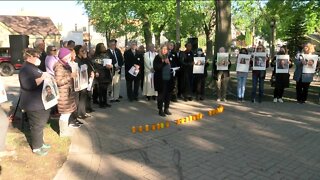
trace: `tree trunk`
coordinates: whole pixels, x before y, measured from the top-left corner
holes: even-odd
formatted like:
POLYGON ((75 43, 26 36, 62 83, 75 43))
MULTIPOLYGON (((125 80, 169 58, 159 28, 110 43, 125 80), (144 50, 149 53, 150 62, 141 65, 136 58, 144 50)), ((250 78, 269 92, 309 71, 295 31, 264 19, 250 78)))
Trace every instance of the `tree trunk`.
POLYGON ((108 30, 107 29, 105 34, 106 38, 106 48, 108 45, 109 40, 110 41, 111 36, 111 32, 108 30))
POLYGON ((176 42, 180 42, 180 0, 176 0, 176 42))
POLYGON ((207 34, 206 32, 206 51, 207 49, 206 55, 207 59, 212 59, 213 55, 212 52, 213 42, 211 38, 210 39, 210 34, 207 34))
POLYGON ((154 34, 155 36, 155 45, 156 47, 160 47, 160 43, 162 43, 160 41, 161 33, 156 33, 154 34))
POLYGON ((144 39, 145 39, 146 47, 149 47, 149 44, 152 44, 152 39, 151 26, 150 22, 148 20, 144 22, 143 25, 144 39))
POLYGON ((231 1, 229 0, 217 0, 215 1, 216 13, 216 26, 215 41, 214 54, 216 55, 220 47, 225 47, 227 53, 228 52, 229 52, 231 45, 231 1))

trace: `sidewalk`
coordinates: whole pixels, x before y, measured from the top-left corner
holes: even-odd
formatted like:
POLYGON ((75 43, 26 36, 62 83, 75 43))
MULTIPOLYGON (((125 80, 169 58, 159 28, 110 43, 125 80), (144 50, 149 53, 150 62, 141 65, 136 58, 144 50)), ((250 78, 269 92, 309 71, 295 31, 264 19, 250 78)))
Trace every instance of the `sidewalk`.
MULTIPOLYGON (((320 179, 320 133, 319 105, 313 104, 306 104, 302 105, 291 102, 279 103, 266 102, 254 104, 250 102, 240 103, 230 101, 225 104, 225 112, 215 116, 207 116, 206 111, 217 105, 214 100, 207 100, 202 103, 196 101, 173 103, 171 107, 173 115, 163 118, 157 115, 156 101, 143 101, 130 103, 125 98, 119 103, 113 104, 112 108, 102 110, 97 108, 93 118, 86 120, 86 124, 74 133, 68 158, 56 176, 55 180, 66 179, 162 179, 266 179, 320 179), (203 120, 177 126, 172 123, 170 128, 157 131, 131 134, 131 126, 151 124, 167 120, 171 121, 201 111, 205 116, 203 120)), ((123 95, 125 86, 122 86, 123 95)))

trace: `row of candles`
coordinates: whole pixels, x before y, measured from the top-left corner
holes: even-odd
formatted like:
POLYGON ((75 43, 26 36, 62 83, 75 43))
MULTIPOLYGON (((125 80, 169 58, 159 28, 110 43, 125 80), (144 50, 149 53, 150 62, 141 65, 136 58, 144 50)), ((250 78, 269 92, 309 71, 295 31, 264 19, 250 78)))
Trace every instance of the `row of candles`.
MULTIPOLYGON (((144 132, 142 131, 149 132, 151 129, 152 131, 159 130, 160 130, 164 128, 169 128, 170 126, 170 121, 164 121, 166 122, 162 122, 150 125, 147 124, 143 126, 142 125, 138 126, 132 126, 131 131, 133 132, 131 133, 136 133, 137 131, 140 133, 144 132)), ((200 120, 204 117, 204 114, 200 113, 197 114, 191 115, 190 115, 184 118, 179 119, 174 121, 176 125, 178 125, 191 122, 193 121, 200 120)), ((224 111, 224 107, 221 105, 220 105, 215 109, 213 109, 208 111, 208 115, 210 116, 221 113, 224 111)))

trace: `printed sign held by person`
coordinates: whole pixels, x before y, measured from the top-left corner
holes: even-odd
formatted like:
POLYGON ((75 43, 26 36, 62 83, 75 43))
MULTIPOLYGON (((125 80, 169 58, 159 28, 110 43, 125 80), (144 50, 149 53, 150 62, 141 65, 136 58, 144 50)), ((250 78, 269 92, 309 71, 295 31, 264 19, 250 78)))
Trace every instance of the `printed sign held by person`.
POLYGON ((217 61, 216 66, 217 64, 217 70, 228 70, 229 62, 229 54, 227 53, 217 53, 217 61))
POLYGON ((46 110, 54 106, 58 103, 59 93, 57 85, 53 76, 44 79, 42 92, 42 101, 46 110))
POLYGON ((237 61, 237 66, 236 71, 239 72, 249 72, 249 67, 251 55, 243 54, 239 54, 237 61))
POLYGON ((289 73, 289 55, 277 55, 276 58, 276 73, 289 73))
POLYGON ((205 61, 205 57, 194 57, 194 63, 193 70, 193 74, 204 74, 205 61))
POLYGON ((305 66, 304 64, 303 67, 303 73, 315 73, 317 65, 318 57, 318 55, 315 55, 303 54, 303 57, 306 62, 305 66))
POLYGON ((253 65, 253 70, 266 70, 266 53, 264 52, 257 52, 254 54, 253 65))

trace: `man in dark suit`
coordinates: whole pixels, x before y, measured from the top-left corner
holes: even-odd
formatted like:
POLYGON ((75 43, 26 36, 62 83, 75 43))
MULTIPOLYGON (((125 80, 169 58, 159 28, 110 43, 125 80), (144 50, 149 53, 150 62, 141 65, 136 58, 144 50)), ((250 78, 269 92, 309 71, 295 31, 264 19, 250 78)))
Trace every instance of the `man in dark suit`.
MULTIPOLYGON (((178 56, 174 49, 175 47, 173 42, 169 42, 167 45, 168 51, 168 58, 170 62, 171 66, 171 68, 179 67, 180 65, 178 56)), ((177 102, 178 85, 178 78, 177 74, 179 73, 176 73, 175 76, 172 77, 173 87, 172 93, 171 96, 171 101, 173 102, 177 102)))
POLYGON ((132 41, 130 44, 130 49, 126 50, 124 53, 125 74, 127 90, 127 94, 129 101, 133 101, 134 100, 138 101, 138 93, 141 77, 141 71, 143 70, 139 69, 143 66, 144 58, 143 60, 143 55, 137 52, 137 45, 136 41, 132 41), (134 83, 134 89, 132 89, 132 83, 134 83))
POLYGON ((113 71, 113 75, 111 92, 112 90, 111 97, 111 102, 120 102, 119 98, 120 88, 121 72, 121 68, 123 65, 123 57, 121 52, 120 49, 117 48, 117 40, 115 39, 113 39, 109 41, 109 49, 107 49, 107 56, 111 58, 112 59, 113 71))

